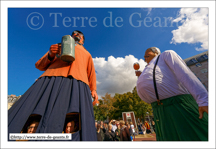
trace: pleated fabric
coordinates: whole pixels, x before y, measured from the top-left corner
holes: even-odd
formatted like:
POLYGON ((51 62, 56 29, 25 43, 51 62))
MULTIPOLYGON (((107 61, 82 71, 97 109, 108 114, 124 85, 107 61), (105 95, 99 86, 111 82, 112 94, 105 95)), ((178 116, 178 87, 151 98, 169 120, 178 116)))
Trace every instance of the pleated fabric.
POLYGON ((81 114, 81 129, 72 135, 72 141, 97 141, 97 139, 93 109, 92 100, 89 87, 88 85, 71 77, 42 77, 37 80, 25 93, 8 111, 8 133, 20 133, 23 127, 31 114, 36 114, 41 115, 41 119, 37 129, 36 133, 62 133, 64 126, 66 115, 70 113, 76 112, 81 114))
POLYGON ((208 117, 207 113, 204 113, 203 119, 199 119, 198 105, 194 99, 190 94, 183 94, 185 95, 180 95, 172 97, 162 100, 160 101, 164 104, 162 105, 158 105, 158 103, 154 102, 151 104, 153 109, 154 119, 156 127, 156 135, 157 141, 208 141, 208 117))

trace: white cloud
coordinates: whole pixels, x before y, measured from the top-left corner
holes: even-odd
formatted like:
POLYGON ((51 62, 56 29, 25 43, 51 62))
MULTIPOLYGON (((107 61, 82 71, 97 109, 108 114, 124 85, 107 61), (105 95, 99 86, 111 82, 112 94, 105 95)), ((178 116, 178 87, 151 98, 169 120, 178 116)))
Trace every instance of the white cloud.
POLYGON ((133 68, 133 64, 137 61, 140 65, 140 69, 138 70, 142 71, 144 68, 146 64, 142 59, 139 60, 132 55, 127 56, 123 57, 125 58, 119 57, 116 58, 112 56, 109 56, 107 61, 103 58, 99 57, 93 58, 94 64, 97 74, 97 92, 99 96, 103 96, 107 93, 111 94, 112 96, 116 93, 121 93, 119 94, 125 93, 131 91, 136 86, 137 76, 135 76, 135 71, 133 68))
POLYGON ((178 23, 180 22, 183 25, 179 26, 178 25, 178 29, 172 31, 173 35, 173 37, 171 43, 175 43, 173 44, 180 43, 187 43, 192 44, 197 43, 201 43, 201 47, 196 47, 196 50, 199 51, 204 50, 208 50, 208 8, 181 8, 181 9, 177 18, 172 21, 178 23))

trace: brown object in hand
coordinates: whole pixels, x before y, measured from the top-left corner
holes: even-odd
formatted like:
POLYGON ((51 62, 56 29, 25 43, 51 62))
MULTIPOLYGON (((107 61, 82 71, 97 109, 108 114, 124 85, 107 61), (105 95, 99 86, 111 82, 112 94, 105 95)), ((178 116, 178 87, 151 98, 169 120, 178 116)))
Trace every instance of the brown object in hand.
POLYGON ((139 63, 136 62, 136 64, 135 62, 133 66, 135 70, 138 70, 140 67, 139 63))

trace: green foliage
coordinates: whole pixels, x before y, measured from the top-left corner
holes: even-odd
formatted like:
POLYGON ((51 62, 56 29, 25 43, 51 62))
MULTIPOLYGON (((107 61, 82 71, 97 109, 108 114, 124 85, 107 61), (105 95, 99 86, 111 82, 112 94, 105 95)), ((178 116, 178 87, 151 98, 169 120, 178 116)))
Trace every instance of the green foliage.
POLYGON ((112 98, 110 94, 106 93, 106 95, 99 100, 100 102, 99 106, 94 106, 94 111, 95 119, 98 120, 105 120, 107 116, 111 119, 115 119, 122 118, 122 112, 128 112, 133 111, 136 117, 137 118, 142 119, 146 116, 146 112, 149 112, 150 115, 152 115, 152 108, 150 104, 148 104, 140 99, 137 93, 136 87, 135 87, 132 92, 128 92, 123 94, 120 94, 116 93, 112 98))
POLYGON ((107 117, 108 115, 109 117, 113 110, 114 112, 115 108, 113 105, 113 104, 115 101, 115 99, 113 97, 112 98, 110 94, 106 93, 105 96, 102 96, 102 99, 99 99, 99 104, 97 107, 96 105, 93 107, 94 111, 94 115, 96 120, 102 120, 104 121, 107 117))

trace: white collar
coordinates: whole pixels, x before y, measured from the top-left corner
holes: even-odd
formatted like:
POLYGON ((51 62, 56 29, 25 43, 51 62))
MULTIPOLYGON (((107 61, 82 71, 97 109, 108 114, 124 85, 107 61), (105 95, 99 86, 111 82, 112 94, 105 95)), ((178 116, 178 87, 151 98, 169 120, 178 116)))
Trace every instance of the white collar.
POLYGON ((150 65, 156 61, 156 60, 159 55, 156 56, 151 60, 147 66, 150 65))

